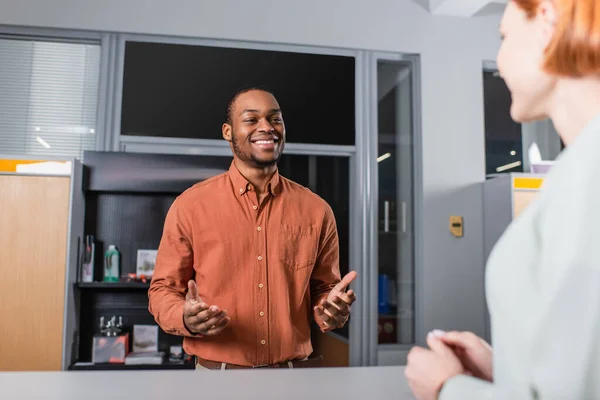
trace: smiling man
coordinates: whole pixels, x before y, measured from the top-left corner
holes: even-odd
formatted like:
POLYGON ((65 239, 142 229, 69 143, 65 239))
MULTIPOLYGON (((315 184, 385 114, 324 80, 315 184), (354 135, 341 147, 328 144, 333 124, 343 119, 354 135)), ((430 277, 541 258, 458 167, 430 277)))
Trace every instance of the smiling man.
POLYGON ((167 215, 149 294, 149 309, 162 329, 168 333, 184 336, 184 348, 186 353, 196 356, 196 369, 234 369, 260 367, 298 368, 319 366, 319 358, 311 358, 310 323, 311 317, 324 332, 343 326, 348 319, 351 305, 357 297, 348 287, 357 275, 353 271, 340 280, 338 234, 333 212, 326 202, 308 189, 279 175, 277 165, 285 146, 286 132, 281 109, 273 94, 263 88, 243 89, 235 94, 228 106, 226 120, 222 127, 223 138, 229 142, 233 153, 233 161, 228 172, 196 184, 176 199, 167 215))

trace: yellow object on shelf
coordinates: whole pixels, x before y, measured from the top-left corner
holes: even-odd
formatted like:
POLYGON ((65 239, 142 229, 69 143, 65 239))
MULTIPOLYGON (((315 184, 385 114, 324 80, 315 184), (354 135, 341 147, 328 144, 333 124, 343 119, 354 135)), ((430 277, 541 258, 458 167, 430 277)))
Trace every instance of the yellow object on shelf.
POLYGON ((0 172, 17 172, 17 166, 23 164, 32 164, 37 163, 44 162, 44 160, 27 160, 7 159, 0 159, 0 172))
POLYGON ((0 159, 0 173, 20 173, 31 174, 56 175, 71 175, 71 161, 59 160, 47 160, 25 159, 0 159))
POLYGON ((533 177, 513 177, 513 189, 540 189, 543 183, 543 178, 533 177))

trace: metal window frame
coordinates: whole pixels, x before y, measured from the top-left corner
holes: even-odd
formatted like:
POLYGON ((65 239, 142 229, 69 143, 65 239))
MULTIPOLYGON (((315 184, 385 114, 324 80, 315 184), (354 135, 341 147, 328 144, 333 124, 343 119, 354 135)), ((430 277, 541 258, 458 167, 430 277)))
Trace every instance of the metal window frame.
POLYGON ((363 262, 375 266, 370 270, 366 287, 370 296, 366 306, 363 334, 369 347, 363 350, 367 365, 377 365, 378 351, 399 351, 404 359, 412 345, 393 344, 379 345, 377 332, 378 314, 378 193, 379 178, 378 173, 377 153, 379 140, 378 136, 377 105, 377 61, 393 61, 405 63, 411 70, 412 99, 413 151, 412 173, 413 199, 414 259, 413 263, 414 273, 414 328, 415 342, 424 335, 423 318, 423 283, 422 279, 423 251, 423 202, 424 198, 422 169, 422 148, 421 93, 420 59, 419 55, 378 52, 367 52, 365 63, 366 72, 364 77, 365 95, 369 100, 366 106, 369 110, 365 129, 374 134, 366 136, 361 144, 366 150, 364 155, 366 164, 364 170, 367 175, 365 180, 367 188, 363 198, 364 212, 368 225, 369 237, 365 239, 366 243, 363 247, 363 262))
MULTIPOLYGON (((121 142, 130 143, 125 147, 132 148, 132 136, 121 135, 121 120, 122 98, 126 42, 138 42, 183 45, 257 50, 311 54, 352 57, 356 60, 361 52, 356 50, 299 45, 269 43, 233 40, 180 37, 174 36, 162 36, 138 34, 118 34, 116 43, 114 90, 115 95, 112 106, 112 117, 110 149, 117 152, 122 149, 121 142)), ((136 139, 146 144, 150 142, 150 138, 141 136, 136 139)), ((197 139, 205 141, 202 145, 211 146, 215 143, 210 139, 197 139)), ((295 143, 290 141, 286 146, 295 143)), ((355 65, 358 69, 358 61, 355 65)))
POLYGON ((26 39, 38 41, 68 42, 72 43, 89 44, 99 44, 101 53, 100 64, 100 72, 98 92, 98 104, 96 116, 96 146, 95 150, 104 150, 110 148, 105 144, 111 140, 107 128, 112 117, 109 112, 110 111, 111 99, 110 92, 114 89, 111 85, 114 80, 114 74, 111 70, 111 67, 114 63, 111 50, 114 50, 115 35, 113 34, 90 31, 76 30, 66 30, 49 28, 27 27, 0 25, 0 37, 12 39, 26 39))
MULTIPOLYGON (((0 37, 15 39, 23 39, 39 41, 67 42, 85 44, 99 44, 101 53, 98 95, 98 102, 96 118, 96 150, 104 150, 107 136, 106 121, 110 117, 107 113, 108 108, 107 95, 110 89, 108 84, 111 74, 109 70, 109 51, 112 47, 111 40, 114 35, 96 32, 10 26, 0 25, 0 37)), ((72 360, 73 331, 78 329, 72 325, 72 312, 78 300, 74 298, 71 279, 76 275, 77 265, 76 254, 78 243, 74 242, 73 232, 80 232, 83 228, 83 214, 78 213, 83 211, 83 199, 80 193, 75 188, 80 179, 80 168, 78 169, 79 162, 73 158, 71 181, 71 187, 68 223, 68 236, 66 252, 67 256, 67 264, 65 272, 65 285, 63 319, 63 328, 61 370, 67 370, 72 360)), ((65 157, 21 155, 18 159, 30 159, 65 160, 65 157)))
MULTIPOLYGON (((180 138, 123 136, 120 141, 120 151, 127 152, 149 152, 167 154, 210 155, 224 155, 231 156, 231 149, 229 143, 224 140, 212 139, 194 139, 180 138)), ((285 143, 285 154, 327 156, 350 156, 354 154, 356 150, 356 146, 346 146, 315 144, 296 143, 285 143)))
POLYGON ((495 61, 485 60, 482 63, 482 67, 483 71, 488 72, 496 72, 498 71, 497 64, 495 61))
POLYGON ((369 334, 365 323, 368 319, 370 297, 360 295, 369 292, 369 264, 365 258, 369 225, 366 212, 368 208, 364 200, 368 193, 365 182, 369 166, 366 148, 360 144, 366 142, 370 132, 365 124, 367 109, 364 99, 364 76, 366 55, 364 51, 298 45, 278 44, 225 40, 204 39, 131 34, 118 35, 117 46, 116 88, 117 94, 113 106, 112 149, 116 151, 149 152, 156 151, 173 153, 213 155, 232 155, 228 143, 222 140, 159 138, 121 135, 120 128, 121 120, 120 116, 122 99, 122 82, 124 74, 125 43, 129 41, 206 46, 315 54, 348 56, 355 58, 355 117, 356 129, 354 146, 308 144, 290 142, 286 144, 286 154, 349 156, 350 174, 350 192, 349 205, 350 209, 349 268, 358 272, 358 277, 353 286, 360 300, 353 307, 353 320, 360 322, 350 324, 349 330, 350 340, 349 353, 350 366, 375 365, 377 358, 376 347, 366 343, 374 337, 369 334))

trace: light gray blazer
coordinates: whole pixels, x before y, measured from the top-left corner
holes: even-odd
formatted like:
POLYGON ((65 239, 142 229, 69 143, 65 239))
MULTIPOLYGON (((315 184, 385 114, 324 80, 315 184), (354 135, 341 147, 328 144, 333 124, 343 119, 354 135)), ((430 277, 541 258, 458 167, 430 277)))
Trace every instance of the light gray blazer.
POLYGON ((486 275, 486 297, 489 304, 494 352, 494 384, 463 375, 453 378, 445 383, 439 400, 538 399, 600 400, 600 115, 590 122, 573 144, 563 151, 546 177, 539 196, 512 222, 496 245, 488 260, 486 275))

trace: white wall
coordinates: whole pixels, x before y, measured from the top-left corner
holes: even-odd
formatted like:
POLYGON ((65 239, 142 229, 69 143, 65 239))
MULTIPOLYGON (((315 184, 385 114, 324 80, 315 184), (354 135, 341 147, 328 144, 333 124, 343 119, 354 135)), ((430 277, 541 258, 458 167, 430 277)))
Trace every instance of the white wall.
POLYGON ((494 60, 499 43, 498 16, 480 17, 470 19, 433 16, 410 0, 296 0, 292 1, 278 0, 169 0, 0 0, 0 24, 37 26, 245 40, 416 53, 421 54, 424 197, 424 329, 443 328, 471 329, 482 335, 484 330, 483 289, 482 203, 480 190, 476 184, 483 181, 485 170, 484 158, 482 60, 494 60), (447 230, 449 215, 463 215, 465 223, 465 236, 461 239, 452 238, 447 230))

